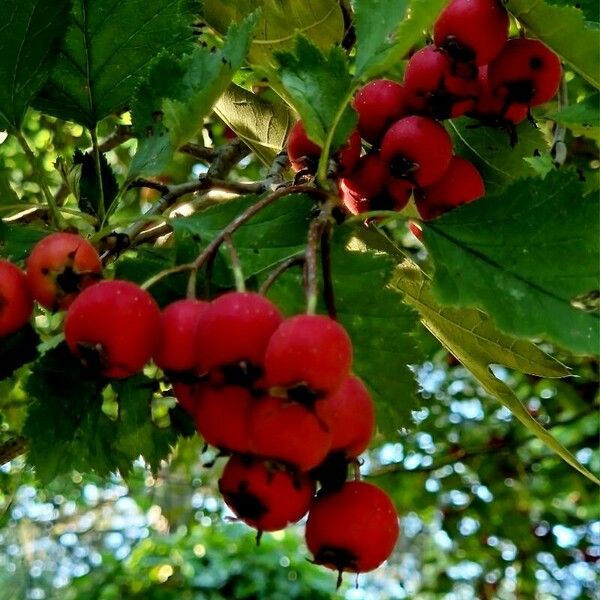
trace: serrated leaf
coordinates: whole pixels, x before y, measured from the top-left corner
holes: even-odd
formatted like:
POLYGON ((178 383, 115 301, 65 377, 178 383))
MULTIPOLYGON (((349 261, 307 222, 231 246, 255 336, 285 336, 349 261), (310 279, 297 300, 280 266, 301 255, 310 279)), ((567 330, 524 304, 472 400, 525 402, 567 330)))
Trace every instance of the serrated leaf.
POLYGON ((346 142, 357 121, 356 113, 348 106, 344 107, 348 102, 348 95, 352 87, 352 79, 350 74, 348 60, 344 51, 336 46, 330 48, 329 53, 325 55, 305 38, 298 37, 293 53, 277 53, 277 59, 280 65, 279 75, 283 85, 293 102, 294 108, 299 112, 308 136, 319 145, 323 146, 331 129, 335 127, 335 132, 332 143, 332 151, 346 142), (340 109, 344 109, 343 115, 339 116, 340 109))
POLYGON ((548 144, 545 139, 542 132, 526 122, 519 125, 516 129, 518 143, 511 149, 508 134, 502 130, 478 125, 472 120, 464 117, 448 121, 448 129, 452 137, 455 153, 473 162, 485 180, 487 194, 497 193, 511 183, 523 178, 535 176, 536 172, 534 168, 526 159, 548 154, 548 144))
POLYGON ((542 0, 508 0, 506 7, 524 25, 528 32, 543 41, 576 71, 595 87, 600 89, 600 53, 595 51, 600 45, 600 30, 587 26, 584 15, 579 9, 572 6, 555 6, 548 4, 542 0))
POLYGON ((34 245, 50 232, 33 226, 13 225, 0 221, 0 257, 16 262, 20 262, 25 259, 34 245))
POLYGON ((257 15, 252 15, 241 24, 232 26, 221 49, 198 46, 191 52, 180 58, 165 52, 152 62, 146 78, 136 91, 132 108, 134 132, 139 141, 137 150, 129 170, 130 179, 142 174, 149 175, 162 173, 168 165, 176 149, 185 142, 194 137, 203 124, 204 117, 210 113, 214 103, 228 85, 235 72, 243 62, 249 46, 251 32, 256 23, 257 15))
MULTIPOLYGON (((76 150, 73 159, 74 165, 80 166, 80 172, 77 178, 78 186, 76 190, 79 209, 88 214, 96 216, 100 205, 100 189, 99 182, 96 170, 96 163, 93 153, 89 152, 82 153, 81 150, 76 150)), ((103 154, 100 154, 100 160, 104 199, 104 214, 118 194, 119 188, 115 175, 103 154)))
POLYGON ((0 380, 7 378, 16 370, 22 366, 35 360, 38 354, 37 348, 39 341, 39 336, 29 323, 13 334, 0 339, 0 380))
POLYGON ((400 267, 394 285, 404 293, 407 302, 419 311, 424 325, 476 378, 488 393, 497 398, 534 434, 569 464, 594 482, 600 483, 577 459, 534 419, 509 387, 494 375, 491 366, 498 365, 543 377, 561 377, 568 374, 568 369, 530 342, 505 335, 498 331, 488 316, 476 310, 442 307, 435 300, 429 288, 429 283, 419 268, 411 261, 406 260, 400 267))
POLYGON ((160 428, 152 421, 151 407, 155 382, 142 375, 138 375, 121 382, 112 383, 112 387, 116 393, 119 406, 118 419, 116 425, 115 444, 117 452, 124 457, 125 466, 121 467, 121 472, 126 473, 131 467, 131 462, 141 455, 154 472, 158 469, 161 461, 167 459, 178 438, 177 432, 172 427, 160 428))
POLYGON ((338 0, 203 0, 203 15, 210 25, 223 34, 231 23, 240 22, 256 9, 261 7, 261 13, 256 32, 249 51, 249 61, 262 68, 276 68, 276 63, 273 57, 275 52, 292 49, 296 35, 303 35, 308 38, 318 47, 325 50, 342 40, 344 29, 343 15, 338 0))
POLYGON ((522 337, 544 337, 576 353, 595 354, 600 350, 599 331, 600 320, 597 310, 585 310, 583 296, 597 291, 599 276, 599 243, 597 198, 583 195, 584 191, 575 173, 568 172, 551 172, 544 180, 534 179, 524 180, 507 188, 504 193, 487 197, 448 213, 438 219, 424 224, 424 242, 435 265, 433 292, 437 299, 444 304, 480 308, 490 315, 501 330, 522 337))
POLYGON ((392 68, 407 54, 412 47, 423 39, 425 30, 429 29, 448 0, 383 0, 354 0, 353 5, 355 17, 357 40, 356 78, 364 80, 373 78, 392 68))
POLYGON ((74 0, 68 30, 50 78, 35 101, 35 106, 45 112, 65 120, 74 121, 91 128, 111 113, 123 111, 129 106, 134 89, 151 60, 160 52, 167 49, 177 56, 191 47, 191 25, 194 15, 194 3, 189 0, 74 0))
POLYGON ((555 121, 569 128, 577 135, 584 135, 600 142, 600 93, 594 93, 578 103, 567 106, 556 112, 546 115, 547 118, 555 121))
POLYGON ((293 123, 292 115, 284 103, 264 99, 236 85, 232 84, 226 89, 217 102, 214 109, 217 114, 254 152, 265 164, 270 165, 285 145, 288 133, 293 123))
POLYGON ((0 12, 2 19, 0 26, 0 90, 0 129, 18 130, 26 110, 32 99, 49 77, 53 59, 57 45, 66 29, 67 16, 70 6, 70 0, 57 0, 53 2, 46 2, 39 0, 0 0, 0 12))
MULTIPOLYGON (((232 237, 235 247, 244 269, 244 274, 247 279, 276 266, 280 262, 303 251, 306 241, 306 234, 314 203, 311 199, 304 195, 297 194, 284 197, 264 209, 236 231, 232 237)), ((239 214, 257 201, 257 197, 249 196, 217 205, 202 212, 189 217, 172 220, 177 247, 185 251, 185 246, 192 246, 187 257, 190 261, 239 214)), ((226 248, 220 248, 220 259, 213 268, 213 281, 224 287, 232 286, 233 279, 229 268, 228 254, 226 248)))

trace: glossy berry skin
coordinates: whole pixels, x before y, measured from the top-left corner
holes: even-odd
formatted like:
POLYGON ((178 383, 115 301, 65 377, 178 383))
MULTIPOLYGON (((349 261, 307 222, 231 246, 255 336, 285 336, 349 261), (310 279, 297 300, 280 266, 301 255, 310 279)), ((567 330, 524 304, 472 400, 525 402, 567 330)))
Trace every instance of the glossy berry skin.
POLYGON ((385 492, 372 484, 358 481, 346 482, 339 491, 334 491, 318 496, 310 506, 305 533, 307 546, 314 556, 314 562, 341 572, 346 571, 359 573, 373 570, 383 563, 391 554, 397 541, 399 533, 398 518, 391 500, 385 492))
MULTIPOLYGON (((282 317, 276 306, 263 296, 252 292, 229 292, 213 300, 198 318, 196 330, 196 353, 197 369, 202 373, 217 369, 233 370, 235 376, 245 377, 244 372, 252 379, 253 375, 257 377, 261 375, 267 345, 272 335, 282 321, 282 317), (240 363, 244 363, 242 371, 239 369, 240 363)), ((236 383, 246 383, 240 380, 236 383)))
POLYGON ((100 282, 83 291, 72 303, 66 314, 64 329, 66 341, 71 351, 90 367, 98 369, 106 378, 126 378, 140 371, 153 355, 160 342, 160 311, 152 296, 135 284, 127 281, 113 280, 100 282))
POLYGON ((322 315, 297 315, 284 321, 273 334, 267 347, 265 358, 265 369, 268 386, 287 388, 290 395, 294 389, 307 389, 316 396, 329 394, 339 387, 350 371, 352 359, 352 347, 350 339, 344 328, 334 320, 322 315))
POLYGON ((219 489, 226 503, 236 516, 250 526, 261 531, 274 531, 282 529, 302 518, 307 511, 315 492, 315 483, 305 475, 292 474, 277 465, 259 460, 249 459, 245 457, 233 456, 228 461, 219 482, 219 489))
POLYGON ((195 404, 194 415, 198 433, 202 436, 206 443, 225 451, 241 453, 248 453, 250 449, 248 426, 252 407, 255 401, 247 389, 237 386, 225 386, 217 388, 206 386, 201 396, 195 404))
POLYGON ((488 63, 496 57, 501 51, 508 38, 509 22, 509 15, 500 0, 452 0, 440 15, 434 26, 434 41, 437 46, 444 49, 456 59, 481 65, 488 63))
POLYGON ((267 397, 258 400, 251 412, 249 428, 251 449, 254 454, 276 460, 287 464, 301 472, 305 472, 317 466, 326 456, 330 448, 332 436, 324 420, 322 406, 327 400, 318 400, 311 406, 283 398, 267 397))
POLYGON ((287 143, 287 151, 290 162, 294 171, 298 172, 304 169, 309 169, 315 172, 321 153, 321 148, 309 139, 301 121, 295 123, 290 132, 287 143))
POLYGON ((348 460, 353 460, 366 450, 375 432, 375 409, 373 401, 368 391, 362 382, 352 374, 345 380, 337 391, 327 398, 325 420, 332 435, 330 452, 342 452, 348 460))
POLYGON ((196 409, 205 393, 209 389, 207 385, 204 381, 200 381, 189 383, 181 381, 174 381, 172 385, 173 393, 177 400, 184 410, 193 416, 196 412, 196 409))
POLYGON ((352 195, 363 198, 372 198, 382 193, 385 187, 388 176, 387 166, 381 159, 379 153, 375 152, 370 152, 360 158, 356 167, 352 174, 345 178, 342 178, 340 184, 344 186, 348 191, 352 195))
POLYGON ((507 124, 517 125, 526 119, 529 111, 529 106, 525 103, 510 102, 506 95, 503 97, 493 91, 490 85, 488 77, 488 66, 485 65, 479 68, 478 79, 478 95, 473 109, 469 115, 482 120, 492 125, 501 126, 507 124))
POLYGON ((405 100, 405 92, 402 85, 394 81, 383 79, 378 79, 367 84, 358 91, 354 99, 353 105, 358 114, 358 131, 365 140, 372 144, 378 144, 389 125, 404 115, 406 111, 405 100))
POLYGON ((102 265, 96 249, 85 239, 78 234, 68 233, 54 233, 44 238, 34 246, 28 258, 26 266, 28 283, 32 295, 37 302, 49 310, 66 310, 80 292, 101 279, 102 265))
POLYGON ((346 175, 350 173, 355 169, 361 154, 362 149, 361 142, 361 137, 358 131, 354 131, 351 135, 347 143, 340 148, 335 154, 334 157, 339 167, 338 171, 340 175, 346 175))
POLYGON ((194 370, 197 364, 196 349, 196 330, 199 317, 208 306, 206 302, 190 299, 182 299, 168 305, 161 313, 160 321, 161 337, 160 344, 153 358, 156 365, 163 370, 170 373, 187 372, 194 370))
POLYGON ((449 164, 452 153, 452 144, 450 136, 440 124, 430 118, 419 116, 410 116, 398 121, 389 128, 382 141, 381 152, 382 159, 387 165, 392 177, 400 179, 406 179, 415 185, 422 187, 431 184, 443 174, 449 164))
POLYGON ((424 220, 430 220, 456 207, 473 201, 485 195, 485 188, 483 180, 475 165, 463 158, 454 155, 446 172, 431 186, 416 191, 416 206, 419 213, 424 220))
POLYGON ((432 116, 437 119, 455 118, 464 114, 473 108, 478 91, 476 67, 454 61, 444 52, 432 46, 427 46, 416 52, 409 60, 404 75, 404 81, 406 96, 406 101, 411 111, 432 116))
POLYGON ((508 40, 501 53, 488 65, 488 77, 491 88, 494 93, 510 102, 515 102, 535 106, 545 103, 554 97, 558 90, 562 74, 560 61, 557 55, 539 40, 524 38, 508 40))
POLYGON ((9 261, 0 259, 0 338, 10 335, 18 330, 28 322, 31 316, 33 307, 33 303, 27 283, 27 279, 24 273, 15 265, 9 261))

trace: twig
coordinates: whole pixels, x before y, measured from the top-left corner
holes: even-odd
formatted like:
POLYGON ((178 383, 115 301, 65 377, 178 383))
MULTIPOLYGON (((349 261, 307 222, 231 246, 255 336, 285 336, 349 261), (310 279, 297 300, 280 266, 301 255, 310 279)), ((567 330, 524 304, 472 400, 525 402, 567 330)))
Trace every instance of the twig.
POLYGON ((22 436, 18 436, 8 440, 0 445, 0 467, 13 460, 25 452, 27 448, 26 439, 22 436))
POLYGON ((241 263, 231 236, 229 233, 228 235, 224 236, 224 243, 227 247, 230 257, 231 265, 234 276, 236 290, 239 292, 245 292, 245 280, 241 263))
POLYGON ((132 138, 133 136, 132 126, 128 125, 118 124, 114 133, 99 144, 98 149, 103 153, 110 151, 132 138))
POLYGON ((303 252, 302 254, 288 258, 269 274, 268 278, 264 281, 259 290, 260 295, 266 295, 277 279, 284 273, 295 266, 304 266, 306 259, 305 255, 303 252))
POLYGON ((331 245, 332 225, 331 221, 327 221, 323 229, 321 236, 321 264, 323 280, 323 292, 325 304, 329 315, 332 319, 337 319, 337 314, 333 282, 331 258, 331 245))
POLYGON ((209 162, 213 161, 218 155, 218 151, 214 149, 207 148, 198 144, 191 143, 187 143, 180 147, 178 151, 192 156, 195 158, 209 162))
MULTIPOLYGON (((555 167, 560 168, 565 162, 567 158, 567 148, 565 143, 566 131, 566 127, 556 122, 553 137, 553 143, 550 152, 555 167)), ((568 106, 568 88, 565 77, 563 75, 558 93, 559 110, 568 106)))
POLYGON ((101 160, 101 152, 99 145, 97 134, 97 125, 90 129, 91 138, 93 147, 92 152, 94 158, 99 192, 99 198, 97 211, 99 222, 102 223, 105 215, 105 201, 104 184, 102 175, 101 160))

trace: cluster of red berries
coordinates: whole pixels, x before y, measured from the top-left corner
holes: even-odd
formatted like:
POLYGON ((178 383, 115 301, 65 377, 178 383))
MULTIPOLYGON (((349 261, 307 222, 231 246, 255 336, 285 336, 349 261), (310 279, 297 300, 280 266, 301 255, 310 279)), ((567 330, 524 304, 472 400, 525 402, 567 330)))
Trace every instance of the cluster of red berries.
MULTIPOLYGON (((357 92, 353 105, 358 115, 357 129, 334 157, 338 165, 340 195, 346 208, 354 214, 375 210, 403 210, 414 193, 417 210, 424 220, 432 219, 453 208, 480 198, 485 194, 484 182, 475 166, 464 158, 453 156, 451 138, 439 121, 464 115, 476 118, 483 124, 506 127, 514 137, 514 126, 527 118, 531 107, 545 103, 556 94, 561 78, 559 57, 540 41, 526 38, 508 39, 509 15, 500 0, 452 0, 436 21, 434 28, 434 43, 414 53, 409 60, 405 71, 403 84, 384 79, 372 81, 357 92), (362 153, 361 137, 367 151, 362 153)), ((301 122, 292 129, 288 142, 288 154, 294 170, 313 172, 321 154, 321 148, 309 140, 301 122)))
POLYGON ((33 249, 27 261, 27 274, 8 261, 0 261, 0 336, 13 334, 30 320, 34 299, 49 310, 65 310, 64 333, 68 348, 87 366, 107 378, 126 378, 142 370, 151 359, 165 373, 180 404, 191 414, 204 441, 230 456, 218 485, 223 497, 237 517, 261 532, 281 529, 307 515, 306 540, 315 562, 340 571, 364 572, 376 568, 391 554, 398 535, 397 515, 389 497, 377 487, 361 481, 346 481, 350 464, 368 447, 375 429, 374 404, 364 384, 351 373, 352 347, 348 334, 338 322, 322 315, 297 315, 284 320, 274 303, 254 292, 228 292, 209 302, 191 299, 177 300, 161 311, 150 293, 130 281, 102 280, 102 265, 94 247, 78 234, 58 233, 45 237, 33 249))

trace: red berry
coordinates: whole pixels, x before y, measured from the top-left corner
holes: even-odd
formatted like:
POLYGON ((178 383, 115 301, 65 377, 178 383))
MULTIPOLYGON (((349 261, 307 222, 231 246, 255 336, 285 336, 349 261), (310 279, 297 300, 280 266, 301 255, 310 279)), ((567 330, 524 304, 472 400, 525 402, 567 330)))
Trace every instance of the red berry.
POLYGON ((390 124, 399 119, 405 112, 405 93, 402 85, 391 80, 379 79, 367 84, 359 90, 355 97, 353 105, 358 114, 358 131, 365 140, 372 144, 377 144, 390 124))
POLYGON ((73 302, 66 315, 64 329, 66 341, 71 351, 91 367, 97 367, 105 377, 124 378, 139 372, 152 356, 160 341, 160 311, 152 296, 135 284, 127 281, 114 280, 101 282, 84 290, 73 302))
POLYGON ((404 178, 419 186, 429 185, 441 176, 448 166, 452 153, 452 144, 450 136, 440 124, 430 118, 419 116, 411 116, 400 120, 389 128, 382 141, 381 154, 383 161, 387 164, 392 177, 400 179, 404 178))
POLYGON ((512 102, 492 91, 488 78, 488 66, 485 65, 479 68, 478 81, 479 88, 478 95, 474 109, 469 115, 483 120, 493 125, 518 124, 526 119, 529 111, 528 104, 512 102))
POLYGON ((315 484, 311 479, 303 475, 290 473, 279 466, 274 464, 233 455, 228 461, 219 482, 219 489, 226 503, 238 518, 260 531, 274 531, 282 529, 299 520, 307 511, 315 491, 315 484))
POLYGON ((378 152, 371 152, 361 157, 353 173, 346 178, 342 178, 340 184, 344 186, 350 194, 362 198, 372 198, 382 193, 388 177, 387 165, 382 161, 378 152))
POLYGON ((257 401, 250 414, 250 438, 251 448, 254 454, 283 462, 302 472, 315 468, 326 456, 331 446, 331 434, 324 420, 323 405, 327 400, 318 400, 310 405, 282 398, 266 397, 257 401))
POLYGON ((160 344, 153 358, 157 366, 167 372, 182 372, 191 371, 195 368, 197 363, 195 334, 199 317, 208 306, 206 302, 190 299, 183 299, 170 304, 162 311, 160 320, 161 336, 160 344))
POLYGON ((250 449, 248 424, 254 400, 247 389, 237 386, 226 386, 215 388, 206 386, 196 400, 194 408, 194 415, 198 432, 207 443, 222 450, 240 453, 248 453, 250 449))
POLYGON ((474 62, 478 65, 487 64, 499 54, 508 38, 509 18, 507 11, 500 0, 452 0, 440 15, 434 26, 434 41, 437 46, 444 49, 455 58, 463 61, 474 62))
POLYGON ((273 333, 281 323, 282 318, 277 308, 266 297, 250 292, 229 292, 217 298, 199 315, 196 330, 196 358, 198 369, 202 372, 220 369, 229 383, 252 383, 261 376, 266 348, 273 333))
POLYGON ((354 131, 351 135, 347 143, 340 148, 336 153, 334 157, 339 166, 339 171, 341 175, 346 175, 352 172, 356 166, 360 157, 362 149, 361 142, 361 137, 358 131, 354 131))
POLYGON ((265 357, 265 368, 267 380, 270 386, 289 388, 288 394, 293 395, 295 390, 308 390, 317 395, 329 394, 339 387, 350 371, 352 359, 352 347, 350 338, 342 326, 328 317, 320 315, 298 315, 284 321, 274 333, 269 342, 265 357))
POLYGON ((553 98, 559 87, 562 73, 559 57, 544 44, 536 39, 519 38, 508 40, 502 51, 488 66, 488 77, 493 92, 510 103, 514 102, 531 106, 536 106, 544 103, 553 98))
POLYGON ((474 165, 465 159, 454 155, 446 172, 431 186, 417 190, 416 195, 416 204, 418 212, 424 220, 430 220, 460 205, 468 203, 482 197, 485 193, 485 189, 483 179, 474 165))
POLYGON ((182 408, 192 415, 195 415, 196 409, 205 392, 208 388, 206 384, 202 381, 187 383, 179 381, 175 381, 172 385, 174 395, 182 408))
POLYGON ((78 294, 83 290, 101 279, 102 265, 96 250, 89 242, 78 234, 68 233, 54 233, 44 238, 34 246, 27 261, 27 274, 28 284, 32 295, 37 302, 46 308, 52 310, 66 310, 78 294))
POLYGON ((444 52, 432 46, 427 46, 414 54, 408 62, 404 76, 405 89, 408 105, 412 111, 430 115, 438 119, 455 118, 464 114, 473 108, 475 99, 478 91, 476 67, 454 61, 444 52))
POLYGON ((287 143, 287 150, 289 159, 293 169, 297 172, 304 169, 308 169, 315 173, 321 153, 321 148, 309 139, 301 121, 297 121, 292 128, 289 135, 287 143))
MULTIPOLYGON (((383 198, 387 197, 391 202, 390 210, 401 211, 408 203, 411 197, 413 190, 413 185, 408 180, 402 179, 389 178, 383 198)), ((374 202, 375 206, 378 206, 377 198, 374 202)), ((384 206, 383 202, 380 206, 384 206)))
POLYGON ((342 383, 341 387, 324 401, 325 418, 332 436, 330 452, 343 452, 348 460, 352 460, 366 450, 375 431, 375 407, 370 395, 363 383, 356 377, 351 375, 342 383))
POLYGON ((398 538, 399 530, 397 514, 390 498, 384 491, 369 483, 355 481, 346 483, 339 491, 334 491, 318 496, 310 507, 305 532, 307 545, 314 557, 314 562, 341 572, 346 571, 360 573, 375 569, 390 556, 398 538))
POLYGON ((27 279, 24 273, 15 265, 9 261, 0 259, 0 338, 14 333, 27 323, 32 315, 33 303, 27 283, 27 279))

